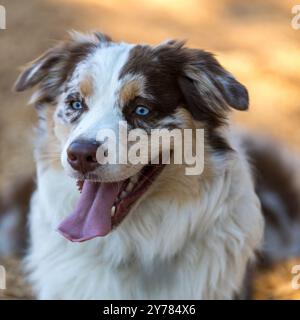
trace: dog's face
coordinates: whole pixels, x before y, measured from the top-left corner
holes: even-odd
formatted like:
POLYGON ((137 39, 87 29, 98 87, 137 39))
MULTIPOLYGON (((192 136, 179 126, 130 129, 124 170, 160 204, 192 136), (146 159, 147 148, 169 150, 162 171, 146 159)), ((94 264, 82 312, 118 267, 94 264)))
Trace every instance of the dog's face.
POLYGON ((111 229, 112 225, 117 225, 129 211, 130 207, 143 195, 163 168, 159 165, 131 164, 99 164, 97 151, 102 150, 104 155, 107 150, 106 141, 98 138, 99 130, 109 129, 118 134, 122 125, 126 124, 128 130, 140 128, 150 135, 151 129, 193 128, 196 121, 208 130, 212 147, 219 148, 226 148, 226 143, 217 135, 215 130, 224 123, 229 106, 244 111, 248 106, 248 95, 246 89, 227 72, 220 65, 212 55, 204 51, 185 48, 181 42, 169 41, 154 47, 146 45, 135 45, 114 42, 104 35, 98 33, 90 35, 74 34, 71 40, 59 44, 31 64, 21 75, 16 84, 16 91, 22 91, 39 83, 39 87, 33 98, 35 104, 42 108, 52 108, 55 135, 61 146, 61 163, 66 173, 83 183, 82 198, 74 215, 62 226, 62 231, 70 240, 82 241, 98 235, 106 235, 111 229), (78 224, 78 214, 86 216, 83 223, 78 224), (96 211, 103 211, 99 225, 96 211))

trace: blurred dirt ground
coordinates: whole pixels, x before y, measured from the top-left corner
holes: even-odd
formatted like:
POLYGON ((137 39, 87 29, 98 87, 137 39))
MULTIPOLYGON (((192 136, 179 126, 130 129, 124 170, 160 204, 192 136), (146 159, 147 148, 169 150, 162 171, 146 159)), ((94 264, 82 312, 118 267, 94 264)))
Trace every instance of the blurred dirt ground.
POLYGON ((235 0, 138 0, 26 0, 2 0, 1 4, 5 6, 7 13, 7 30, 0 30, 0 89, 1 105, 0 128, 0 195, 5 196, 15 183, 34 171, 32 149, 33 125, 37 122, 33 107, 25 106, 30 94, 17 95, 12 93, 11 88, 18 74, 18 68, 39 55, 57 40, 66 37, 66 30, 76 29, 81 31, 100 30, 110 35, 116 40, 124 40, 130 42, 157 43, 168 38, 187 39, 189 46, 199 47, 215 53, 220 62, 248 87, 251 101, 250 111, 246 113, 235 113, 234 118, 240 125, 270 134, 283 141, 300 152, 300 30, 294 30, 291 26, 292 15, 291 10, 296 1, 266 0, 239 1, 235 0))

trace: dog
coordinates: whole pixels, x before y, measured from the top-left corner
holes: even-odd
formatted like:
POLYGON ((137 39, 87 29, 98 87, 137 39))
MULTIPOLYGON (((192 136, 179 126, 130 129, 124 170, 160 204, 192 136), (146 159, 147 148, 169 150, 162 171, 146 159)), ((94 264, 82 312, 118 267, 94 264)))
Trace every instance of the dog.
POLYGON ((186 47, 183 42, 170 40, 155 46, 130 44, 114 41, 102 33, 83 34, 74 32, 68 40, 60 42, 26 67, 17 80, 15 90, 21 91, 38 86, 30 101, 38 110, 40 122, 35 151, 37 170, 37 188, 31 199, 29 220, 30 230, 30 245, 26 259, 29 278, 39 299, 233 299, 242 292, 246 270, 262 243, 264 223, 260 201, 256 193, 250 164, 238 136, 230 126, 229 115, 231 109, 243 111, 248 109, 249 100, 247 89, 222 67, 211 53, 186 47), (117 133, 117 123, 124 121, 130 130, 142 129, 148 133, 154 128, 204 130, 204 165, 202 174, 186 175, 186 164, 162 164, 98 164, 97 151, 105 146, 105 141, 98 141, 97 132, 103 128, 109 128, 117 133))

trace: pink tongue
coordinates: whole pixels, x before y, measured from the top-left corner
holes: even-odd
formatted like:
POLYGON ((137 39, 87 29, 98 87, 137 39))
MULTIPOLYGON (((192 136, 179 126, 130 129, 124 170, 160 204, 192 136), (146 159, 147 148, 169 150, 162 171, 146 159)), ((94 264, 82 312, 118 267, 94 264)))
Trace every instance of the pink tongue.
POLYGON ((58 228, 59 232, 68 239, 75 242, 80 242, 88 240, 98 236, 105 236, 110 232, 112 227, 111 218, 111 209, 116 198, 120 190, 120 183, 94 183, 86 180, 83 185, 82 193, 74 212, 61 223, 58 228))

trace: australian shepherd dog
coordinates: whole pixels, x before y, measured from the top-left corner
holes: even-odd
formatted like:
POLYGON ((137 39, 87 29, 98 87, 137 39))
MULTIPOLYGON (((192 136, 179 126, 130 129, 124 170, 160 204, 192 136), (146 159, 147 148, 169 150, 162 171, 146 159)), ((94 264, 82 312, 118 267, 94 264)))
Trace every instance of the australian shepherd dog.
POLYGON ((30 245, 25 262, 35 291, 39 299, 232 299, 241 293, 247 268, 253 259, 262 242, 264 225, 260 201, 256 191, 252 171, 239 135, 233 132, 228 117, 231 109, 247 111, 249 102, 247 89, 222 67, 213 55, 203 50, 187 48, 183 42, 170 40, 155 46, 130 44, 112 41, 108 36, 100 33, 83 34, 72 33, 70 39, 60 42, 26 67, 18 79, 15 87, 18 92, 37 86, 30 102, 36 106, 40 121, 36 142, 37 188, 31 198, 29 222, 30 226, 30 245), (161 147, 156 153, 157 163, 147 162, 140 163, 100 162, 98 158, 108 154, 108 139, 100 139, 98 134, 103 128, 115 132, 118 143, 120 123, 125 124, 128 133, 134 130, 142 131, 146 137, 155 129, 184 131, 190 129, 195 139, 197 130, 203 130, 203 167, 200 174, 186 174, 190 164, 173 162, 176 142, 172 144, 170 161, 162 164, 161 147))

